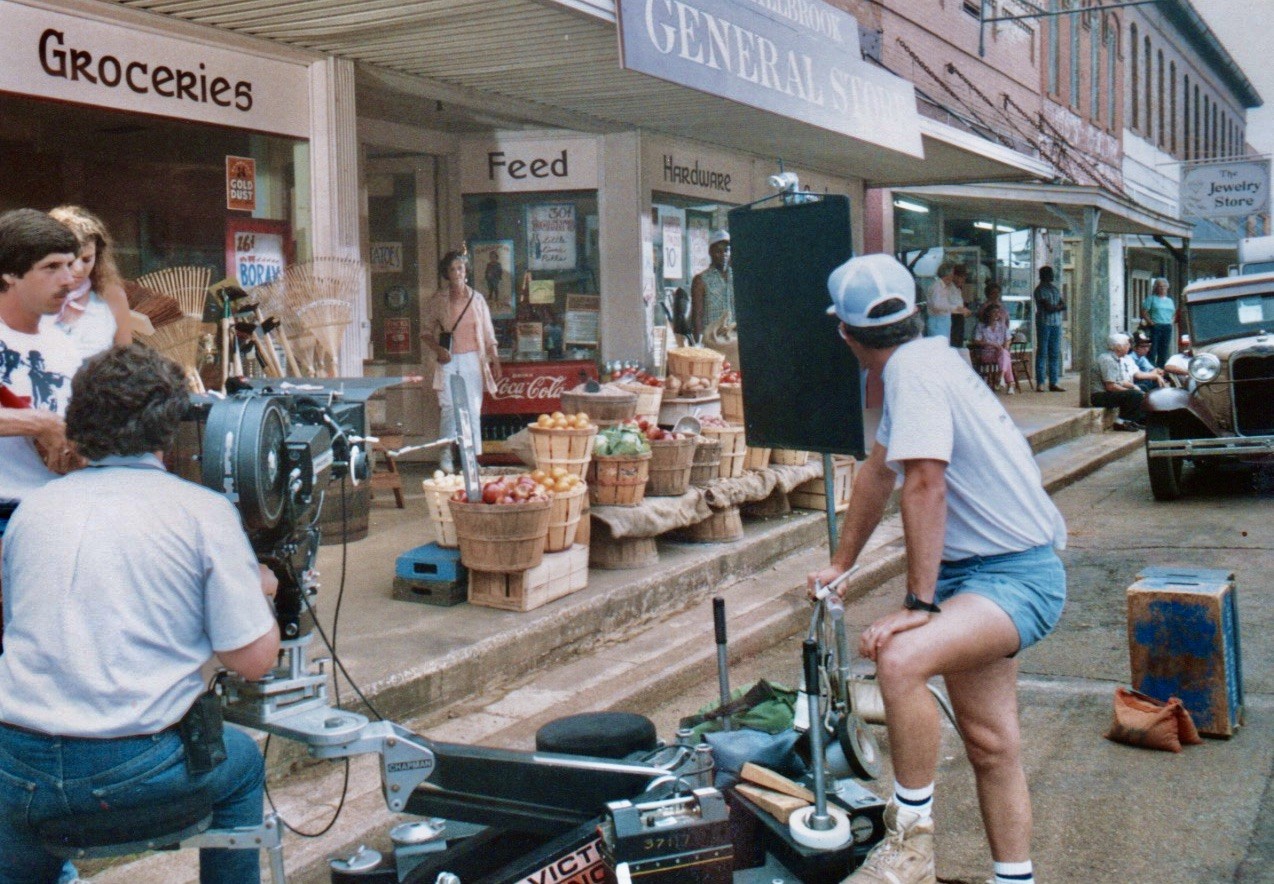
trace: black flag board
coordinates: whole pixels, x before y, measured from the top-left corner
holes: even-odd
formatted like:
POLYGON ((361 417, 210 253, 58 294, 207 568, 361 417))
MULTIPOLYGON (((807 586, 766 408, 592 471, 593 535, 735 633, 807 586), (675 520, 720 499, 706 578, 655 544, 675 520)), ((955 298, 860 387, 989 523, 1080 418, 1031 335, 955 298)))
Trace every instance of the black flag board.
POLYGON ((846 195, 825 195, 814 201, 769 207, 740 207, 729 212, 740 367, 742 372, 746 440, 749 445, 865 457, 860 366, 838 334, 836 317, 826 312, 831 303, 826 282, 831 271, 852 256, 850 206, 846 195))

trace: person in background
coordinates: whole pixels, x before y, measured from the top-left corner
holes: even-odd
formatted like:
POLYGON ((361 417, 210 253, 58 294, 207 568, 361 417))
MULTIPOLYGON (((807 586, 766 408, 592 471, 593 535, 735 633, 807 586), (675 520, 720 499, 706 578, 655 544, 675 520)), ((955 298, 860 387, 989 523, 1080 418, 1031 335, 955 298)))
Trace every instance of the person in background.
MULTIPOLYGON (((479 422, 484 391, 494 393, 502 372, 492 317, 484 296, 467 284, 468 262, 463 252, 453 250, 446 253, 439 263, 439 274, 444 283, 431 300, 421 335, 422 342, 433 351, 437 360, 432 386, 438 395, 440 410, 440 437, 455 437, 457 433, 450 378, 454 375, 463 376, 473 422, 473 446, 475 455, 483 452, 479 422)), ((441 457, 440 468, 449 472, 457 467, 449 446, 441 457)))
POLYGON ((1036 311, 1036 373, 1037 391, 1042 392, 1046 389, 1045 380, 1047 370, 1047 390, 1051 392, 1066 392, 1059 384, 1061 369, 1061 342, 1066 306, 1061 292, 1054 282, 1053 267, 1045 265, 1039 269, 1039 283, 1034 290, 1033 295, 1036 311))
POLYGON ((1171 345, 1176 305, 1172 298, 1168 296, 1168 280, 1161 277, 1154 280, 1151 293, 1144 299, 1142 307, 1142 321, 1149 326, 1151 345, 1149 357, 1155 367, 1162 368, 1171 354, 1171 345))
POLYGON ((1113 430, 1134 432, 1144 429, 1143 416, 1144 392, 1137 386, 1135 375, 1140 371, 1128 356, 1131 343, 1128 335, 1117 332, 1108 336, 1107 344, 1108 349, 1097 358, 1097 378, 1099 386, 1091 394, 1091 402, 1094 407, 1119 408, 1119 415, 1113 425, 1113 430))
POLYGON ((952 339, 952 315, 964 315, 969 312, 964 302, 963 289, 967 276, 967 271, 964 265, 944 262, 937 268, 937 277, 930 290, 926 306, 926 336, 952 339))
POLYGON ((1012 338, 1007 312, 998 299, 993 301, 989 300, 979 311, 979 320, 973 333, 973 343, 970 349, 976 362, 983 364, 999 364, 1001 381, 1006 393, 1011 395, 1015 393, 1015 385, 1010 348, 1012 338))
POLYGON ((1166 382, 1163 370, 1155 367, 1146 355, 1152 346, 1149 338, 1144 332, 1136 331, 1132 336, 1132 349, 1128 356, 1138 368, 1134 376, 1135 384, 1144 392, 1148 393, 1152 390, 1165 386, 1166 382))
POLYGON ((75 234, 80 246, 76 269, 76 284, 57 315, 44 320, 68 334, 83 359, 115 345, 126 346, 132 342, 132 324, 126 293, 112 254, 112 241, 101 219, 79 206, 63 205, 50 211, 50 216, 65 225, 75 234))
MULTIPOLYGON (((135 345, 111 349, 88 360, 74 378, 74 394, 66 416, 67 436, 88 460, 88 466, 29 493, 11 520, 3 554, 6 645, 0 669, 0 882, 52 882, 67 871, 62 860, 43 850, 36 829, 43 822, 73 814, 168 805, 197 793, 211 806, 214 828, 259 825, 263 815, 264 763, 251 736, 231 726, 223 731, 225 759, 207 769, 192 769, 178 725, 205 691, 203 668, 213 656, 246 679, 260 679, 275 667, 280 633, 267 599, 278 589, 274 574, 257 562, 236 510, 225 496, 167 473, 162 462, 190 402, 182 368, 155 351, 135 345)), ((260 880, 258 851, 203 848, 200 852, 201 884, 251 884, 260 880)))
POLYGON ((41 211, 20 208, 0 215, 0 543, 7 523, 23 498, 79 462, 66 440, 63 416, 70 399, 71 379, 82 360, 65 334, 42 324, 42 319, 59 312, 74 284, 78 245, 73 232, 41 211))
POLYGON ((1066 572, 1055 550, 1065 547, 1066 524, 1044 488, 1031 448, 997 399, 944 341, 921 337, 912 280, 905 266, 886 254, 851 258, 830 274, 828 285, 839 333, 862 366, 883 375, 884 405, 873 448, 857 472, 841 538, 828 566, 807 576, 809 590, 828 585, 854 565, 885 513, 887 503, 901 480, 900 506, 907 557, 906 592, 898 608, 876 619, 860 636, 858 652, 875 662, 884 704, 894 776, 893 795, 884 812, 885 836, 844 884, 934 884, 934 790, 941 738, 940 715, 927 683, 942 674, 977 785, 978 798, 994 864, 994 884, 1033 884, 1031 798, 1022 762, 1017 693, 1018 653, 1044 638, 1059 622, 1066 596, 1066 572))
POLYGON ((1163 370, 1165 377, 1178 386, 1188 386, 1193 383, 1188 371, 1189 363, 1193 356, 1190 335, 1182 334, 1179 339, 1179 351, 1171 356, 1165 363, 1163 370))
POLYGON ((726 230, 715 230, 709 236, 709 249, 710 265, 692 278, 690 295, 691 299, 691 331, 697 344, 702 342, 705 331, 715 327, 724 317, 733 321, 734 313, 734 299, 730 236, 726 230))

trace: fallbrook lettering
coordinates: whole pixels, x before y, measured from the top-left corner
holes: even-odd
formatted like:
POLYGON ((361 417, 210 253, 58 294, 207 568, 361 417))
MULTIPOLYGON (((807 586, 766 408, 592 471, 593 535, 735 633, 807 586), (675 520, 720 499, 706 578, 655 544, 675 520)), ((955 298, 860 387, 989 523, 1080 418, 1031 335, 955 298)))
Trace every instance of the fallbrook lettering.
POLYGON ((66 46, 64 32, 49 27, 41 34, 38 51, 41 68, 50 76, 77 82, 81 81, 110 88, 124 87, 137 94, 153 93, 162 97, 233 108, 247 113, 253 106, 252 83, 247 81, 230 82, 226 77, 208 75, 205 63, 198 63, 198 71, 178 69, 136 60, 124 61, 111 54, 96 56, 89 50, 66 46))
POLYGON ((702 169, 697 160, 693 166, 678 165, 671 154, 663 154, 663 177, 666 182, 698 186, 725 193, 731 193, 731 174, 702 169))
POLYGON ((754 5, 774 13, 837 42, 843 42, 840 30, 840 20, 836 11, 828 7, 820 0, 751 0, 754 5))

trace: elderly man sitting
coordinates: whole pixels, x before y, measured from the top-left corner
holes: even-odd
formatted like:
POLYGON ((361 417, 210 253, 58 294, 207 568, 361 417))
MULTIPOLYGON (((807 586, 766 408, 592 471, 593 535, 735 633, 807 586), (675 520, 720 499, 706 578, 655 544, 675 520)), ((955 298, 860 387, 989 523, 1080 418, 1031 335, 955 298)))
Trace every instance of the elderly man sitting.
POLYGON ((1120 431, 1138 431, 1144 429, 1142 408, 1145 394, 1136 384, 1137 374, 1144 374, 1128 356, 1130 349, 1130 338, 1125 334, 1117 332, 1109 335, 1107 341, 1108 351, 1099 356, 1097 362, 1098 387, 1091 394, 1091 402, 1096 407, 1119 407, 1119 416, 1114 423, 1113 429, 1120 431))

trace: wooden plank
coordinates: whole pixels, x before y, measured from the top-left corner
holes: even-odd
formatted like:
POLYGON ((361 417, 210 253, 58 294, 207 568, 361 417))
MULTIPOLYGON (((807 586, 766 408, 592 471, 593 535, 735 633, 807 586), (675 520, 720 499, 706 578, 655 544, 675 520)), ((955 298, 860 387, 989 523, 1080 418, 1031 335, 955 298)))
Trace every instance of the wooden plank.
POLYGON ((808 801, 778 792, 745 783, 740 783, 735 786, 737 791, 745 796, 763 810, 775 817, 780 823, 787 824, 792 814, 799 809, 809 806, 808 801))
POLYGON ((740 774, 740 779, 783 794, 802 799, 807 803, 813 803, 815 794, 792 780, 764 767, 749 762, 744 764, 740 774))

